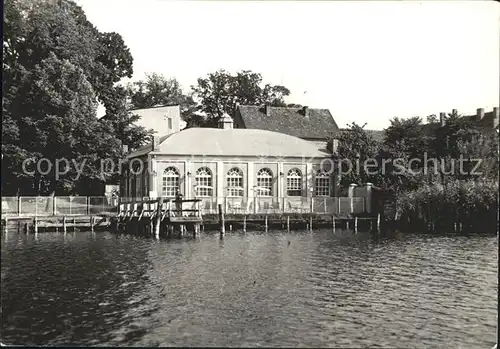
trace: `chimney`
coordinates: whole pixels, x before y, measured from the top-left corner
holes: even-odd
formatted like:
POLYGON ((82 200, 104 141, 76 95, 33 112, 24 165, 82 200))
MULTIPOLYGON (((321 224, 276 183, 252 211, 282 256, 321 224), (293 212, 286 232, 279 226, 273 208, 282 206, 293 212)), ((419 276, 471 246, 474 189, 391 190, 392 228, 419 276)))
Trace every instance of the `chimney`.
POLYGON ((499 120, 500 114, 499 109, 498 107, 494 107, 493 110, 493 128, 496 128, 499 124, 499 120))
POLYGON ((328 150, 334 154, 338 152, 337 151, 339 143, 338 139, 330 139, 327 144, 327 150, 328 150))
POLYGON ((476 117, 476 121, 481 121, 484 117, 484 108, 478 108, 477 110, 476 117))
POLYGON ((458 114, 458 113, 457 109, 452 109, 452 114, 453 116, 457 116, 458 114))
POLYGON ((160 138, 157 136, 153 136, 152 143, 152 151, 158 150, 160 142, 160 138))
POLYGON ((266 116, 270 116, 271 110, 271 108, 269 104, 265 104, 264 109, 266 116))
POLYGON ((439 116, 440 122, 441 127, 445 126, 446 120, 446 113, 444 112, 440 112, 440 118, 439 116))
POLYGON ((305 117, 308 117, 309 115, 309 111, 308 106, 303 106, 302 110, 305 117))

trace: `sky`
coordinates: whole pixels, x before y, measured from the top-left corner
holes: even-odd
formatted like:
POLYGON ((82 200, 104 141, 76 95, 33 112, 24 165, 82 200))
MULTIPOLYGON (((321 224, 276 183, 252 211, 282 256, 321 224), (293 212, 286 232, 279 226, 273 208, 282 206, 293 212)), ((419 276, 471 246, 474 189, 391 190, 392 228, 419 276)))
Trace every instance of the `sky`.
POLYGON ((134 59, 134 80, 143 79, 146 73, 160 73, 167 77, 176 77, 186 93, 198 78, 220 69, 230 71, 251 70, 262 74, 264 83, 285 85, 292 93, 285 101, 315 108, 328 108, 341 128, 354 121, 371 129, 384 129, 393 117, 427 116, 457 109, 460 114, 474 114, 479 107, 488 111, 499 105, 500 5, 493 1, 291 1, 223 1, 127 0, 77 0, 91 22, 101 31, 113 31, 121 34, 134 59))

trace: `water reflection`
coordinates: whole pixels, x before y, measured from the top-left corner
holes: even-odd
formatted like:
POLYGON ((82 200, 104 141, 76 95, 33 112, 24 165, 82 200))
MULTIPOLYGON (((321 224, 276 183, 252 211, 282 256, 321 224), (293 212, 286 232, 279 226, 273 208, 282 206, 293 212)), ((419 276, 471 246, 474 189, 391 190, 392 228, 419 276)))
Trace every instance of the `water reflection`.
POLYGON ((366 234, 353 234, 341 231, 291 232, 271 231, 267 234, 234 231, 221 240, 218 234, 204 234, 196 238, 166 241, 103 233, 38 234, 37 240, 31 235, 11 235, 2 241, 2 341, 12 344, 190 346, 289 346, 327 347, 350 346, 437 348, 454 346, 472 348, 492 347, 496 333, 497 241, 494 237, 450 237, 404 236, 397 239, 374 238, 366 234))

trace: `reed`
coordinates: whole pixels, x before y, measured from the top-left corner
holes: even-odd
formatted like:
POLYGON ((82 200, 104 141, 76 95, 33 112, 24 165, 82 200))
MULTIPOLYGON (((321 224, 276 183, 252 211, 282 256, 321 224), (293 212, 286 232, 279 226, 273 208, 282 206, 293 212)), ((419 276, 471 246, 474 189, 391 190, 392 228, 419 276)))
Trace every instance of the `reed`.
POLYGON ((498 213, 498 180, 466 181, 455 180, 444 184, 438 183, 427 183, 414 190, 400 193, 396 199, 397 215, 400 223, 414 229, 425 229, 432 231, 448 232, 458 230, 472 232, 489 232, 493 229, 496 230, 498 213))

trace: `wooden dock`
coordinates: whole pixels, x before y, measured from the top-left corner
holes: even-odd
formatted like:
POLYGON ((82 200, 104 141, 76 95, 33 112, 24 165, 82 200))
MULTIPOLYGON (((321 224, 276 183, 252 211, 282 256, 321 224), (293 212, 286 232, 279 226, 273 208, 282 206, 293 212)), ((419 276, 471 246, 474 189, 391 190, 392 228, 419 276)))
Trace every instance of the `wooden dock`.
POLYGON ((178 201, 170 200, 165 201, 161 198, 150 200, 139 200, 120 204, 119 212, 116 222, 116 230, 121 232, 132 231, 145 235, 164 236, 183 236, 190 229, 195 237, 201 231, 217 228, 223 237, 227 229, 231 231, 238 228, 246 231, 248 227, 267 231, 270 227, 280 229, 304 229, 311 230, 315 227, 328 227, 334 229, 346 229, 354 232, 363 231, 380 231, 381 221, 380 215, 375 216, 366 214, 355 215, 350 213, 339 215, 324 213, 291 212, 249 213, 245 212, 225 214, 222 205, 218 204, 218 214, 202 214, 200 207, 201 200, 195 199, 178 201))
POLYGON ((268 229, 296 230, 324 228, 350 230, 354 232, 363 231, 381 232, 381 216, 364 213, 343 212, 335 214, 323 212, 306 212, 302 211, 280 212, 227 212, 222 204, 218 205, 216 213, 214 211, 204 214, 199 199, 176 200, 161 198, 140 198, 127 202, 119 203, 115 214, 103 212, 96 214, 32 216, 7 215, 1 218, 4 231, 32 232, 36 233, 44 231, 58 231, 65 232, 79 230, 95 231, 100 230, 110 230, 116 232, 137 234, 156 237, 165 236, 176 236, 181 237, 190 232, 194 236, 205 230, 218 230, 222 237, 227 232, 239 229, 245 232, 249 230, 261 230, 268 231, 268 229))
POLYGON ((152 235, 156 237, 177 235, 182 237, 190 227, 194 235, 199 233, 203 220, 200 207, 201 200, 196 199, 176 200, 165 200, 161 197, 157 199, 136 200, 137 201, 120 204, 118 215, 114 221, 115 230, 121 232, 134 231, 140 234, 152 235))

